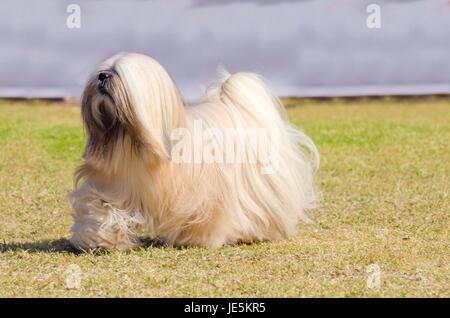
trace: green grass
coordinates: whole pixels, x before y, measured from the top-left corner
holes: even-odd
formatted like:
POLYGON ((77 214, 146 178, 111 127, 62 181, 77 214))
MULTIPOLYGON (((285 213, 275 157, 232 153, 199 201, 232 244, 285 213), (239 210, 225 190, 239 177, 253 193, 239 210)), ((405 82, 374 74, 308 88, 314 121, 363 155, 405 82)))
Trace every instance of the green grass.
POLYGON ((288 100, 290 118, 314 139, 321 153, 322 163, 318 179, 323 192, 323 204, 314 214, 316 225, 301 225, 299 235, 287 241, 223 247, 215 250, 200 249, 146 248, 125 253, 115 252, 96 255, 73 253, 67 241, 71 222, 70 209, 66 196, 72 187, 72 174, 80 160, 84 139, 78 108, 44 104, 40 102, 22 103, 0 102, 0 297, 37 296, 259 296, 291 297, 306 296, 387 296, 450 297, 449 241, 450 190, 450 99, 426 99, 414 101, 372 100, 319 102, 309 101, 299 102, 288 100), (81 268, 81 288, 68 290, 65 281, 67 267, 73 263, 81 268), (376 263, 381 267, 381 287, 373 290, 367 286, 367 266, 376 263))

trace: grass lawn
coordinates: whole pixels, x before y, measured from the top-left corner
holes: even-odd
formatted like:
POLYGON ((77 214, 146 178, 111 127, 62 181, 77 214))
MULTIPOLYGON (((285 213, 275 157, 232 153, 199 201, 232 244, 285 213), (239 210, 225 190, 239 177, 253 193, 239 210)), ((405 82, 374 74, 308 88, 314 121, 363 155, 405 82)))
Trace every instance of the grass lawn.
POLYGON ((450 197, 450 99, 396 100, 375 100, 314 102, 286 100, 291 120, 305 130, 317 144, 321 155, 322 163, 318 179, 323 192, 323 205, 312 215, 317 224, 300 226, 299 235, 288 241, 232 246, 211 250, 203 249, 145 248, 125 253, 115 252, 96 255, 73 253, 67 240, 71 223, 70 210, 66 194, 72 189, 72 173, 80 161, 84 138, 78 108, 38 102, 27 103, 0 101, 0 297, 37 296, 258 296, 290 297, 309 296, 429 296, 450 297, 449 237, 450 197), (80 266, 81 274, 81 288, 68 289, 65 282, 67 270, 72 265, 80 266), (377 264, 382 272, 380 288, 368 288, 367 269, 370 264, 377 264))

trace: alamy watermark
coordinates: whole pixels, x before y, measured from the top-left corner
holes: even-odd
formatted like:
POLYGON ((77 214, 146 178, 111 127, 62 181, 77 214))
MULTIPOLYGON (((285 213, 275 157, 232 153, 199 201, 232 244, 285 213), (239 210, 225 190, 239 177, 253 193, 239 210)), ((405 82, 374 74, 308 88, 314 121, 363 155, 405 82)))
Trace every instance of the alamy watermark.
MULTIPOLYGON (((66 27, 70 29, 77 29, 81 28, 81 6, 75 3, 71 3, 66 8, 66 13, 70 14, 66 17, 66 27)), ((372 29, 381 29, 381 6, 375 3, 367 5, 366 12, 369 14, 366 19, 366 24, 367 28, 372 29)))
POLYGON ((256 164, 260 168, 260 172, 264 174, 271 174, 275 173, 279 165, 279 150, 280 132, 278 128, 230 128, 222 129, 211 127, 204 127, 202 120, 194 120, 193 129, 179 128, 172 131, 171 138, 172 143, 171 154, 171 158, 174 163, 194 163, 199 164, 204 163, 209 164, 213 163, 224 164, 256 164))
POLYGON ((69 4, 66 9, 66 13, 68 13, 69 14, 66 20, 66 24, 67 28, 72 29, 77 29, 81 28, 81 9, 80 5, 76 4, 69 4))
POLYGON ((366 24, 369 29, 380 29, 381 27, 381 7, 377 4, 371 4, 367 6, 366 11, 369 14, 366 20, 366 24))
POLYGON ((367 282, 367 287, 370 289, 379 290, 381 286, 381 270, 380 266, 376 263, 373 263, 368 266, 366 270, 367 274, 368 274, 366 284, 367 282))
POLYGON ((80 289, 81 285, 81 270, 79 266, 75 264, 70 264, 66 269, 64 273, 65 277, 65 282, 66 288, 71 289, 80 289))

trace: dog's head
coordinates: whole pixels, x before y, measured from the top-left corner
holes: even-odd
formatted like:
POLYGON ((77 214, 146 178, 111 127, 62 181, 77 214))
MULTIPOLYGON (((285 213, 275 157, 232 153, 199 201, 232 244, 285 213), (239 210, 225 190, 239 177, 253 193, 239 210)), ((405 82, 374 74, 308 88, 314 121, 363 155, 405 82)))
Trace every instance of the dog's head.
POLYGON ((144 55, 132 53, 120 53, 103 62, 91 76, 84 90, 82 101, 82 116, 88 136, 88 142, 85 149, 85 158, 105 159, 120 148, 123 152, 150 153, 159 157, 168 157, 170 145, 169 138, 171 130, 180 126, 184 119, 183 103, 179 92, 171 78, 162 66, 152 58, 144 55))

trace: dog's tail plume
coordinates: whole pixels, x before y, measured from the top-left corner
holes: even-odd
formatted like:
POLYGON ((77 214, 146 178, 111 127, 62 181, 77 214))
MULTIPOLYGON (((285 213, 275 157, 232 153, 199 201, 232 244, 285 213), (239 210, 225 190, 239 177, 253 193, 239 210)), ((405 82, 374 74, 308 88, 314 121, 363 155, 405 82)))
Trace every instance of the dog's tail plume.
MULTIPOLYGON (((285 109, 282 103, 272 92, 264 79, 256 74, 242 72, 231 74, 220 68, 220 79, 208 88, 207 95, 209 100, 218 102, 228 109, 234 118, 234 123, 241 121, 242 125, 237 124, 238 127, 274 128, 279 132, 278 155, 279 166, 275 173, 261 177, 262 184, 266 185, 266 191, 258 191, 267 197, 261 199, 266 206, 270 206, 272 210, 281 209, 280 213, 295 214, 305 221, 309 221, 304 210, 315 206, 320 196, 315 188, 314 175, 319 165, 319 155, 316 147, 311 139, 296 127, 289 123, 285 109), (278 197, 269 200, 270 192, 277 193, 278 197)), ((255 180, 252 175, 248 180, 255 180)))
POLYGON ((281 120, 286 120, 287 117, 284 108, 279 100, 270 90, 264 78, 257 74, 253 73, 242 72, 231 74, 222 67, 218 68, 219 79, 208 88, 207 95, 209 100, 215 100, 219 99, 226 105, 233 107, 237 107, 244 111, 248 116, 253 117, 260 124, 267 124, 272 127, 274 123, 279 125, 281 120))
MULTIPOLYGON (((253 118, 257 123, 259 127, 274 127, 279 128, 284 132, 288 133, 291 140, 302 148, 307 151, 310 162, 314 170, 318 169, 320 162, 320 157, 316 147, 311 139, 296 127, 290 124, 288 120, 286 111, 281 101, 271 90, 265 79, 261 76, 254 73, 242 72, 231 74, 223 67, 219 66, 218 71, 219 79, 208 87, 207 93, 208 99, 212 101, 219 100, 228 107, 237 107, 241 110, 248 116, 253 118)), ((247 120, 244 125, 249 125, 247 120)))

